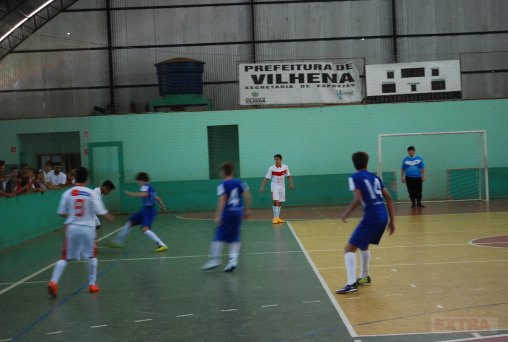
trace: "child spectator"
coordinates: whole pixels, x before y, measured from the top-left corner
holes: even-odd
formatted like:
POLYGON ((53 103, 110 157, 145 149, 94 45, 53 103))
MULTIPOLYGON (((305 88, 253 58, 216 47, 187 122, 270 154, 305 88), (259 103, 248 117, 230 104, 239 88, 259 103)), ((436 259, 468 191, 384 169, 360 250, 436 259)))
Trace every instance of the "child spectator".
POLYGON ((0 160, 0 197, 12 197, 16 195, 11 192, 7 191, 8 178, 5 174, 5 168, 6 168, 4 160, 0 160))

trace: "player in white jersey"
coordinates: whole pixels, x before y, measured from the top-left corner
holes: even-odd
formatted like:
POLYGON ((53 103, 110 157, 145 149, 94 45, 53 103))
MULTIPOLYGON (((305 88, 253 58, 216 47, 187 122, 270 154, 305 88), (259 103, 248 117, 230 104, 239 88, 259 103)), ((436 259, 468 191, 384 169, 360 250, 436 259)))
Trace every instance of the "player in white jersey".
POLYGON ((88 259, 89 269, 89 292, 93 293, 101 290, 96 286, 97 264, 97 259, 95 219, 95 215, 102 215, 111 221, 113 218, 104 206, 100 197, 92 190, 86 187, 88 180, 88 169, 81 167, 76 170, 76 185, 64 192, 61 198, 57 213, 66 218, 65 225, 65 235, 61 259, 56 264, 53 271, 51 279, 48 285, 48 292, 54 299, 57 295, 58 289, 58 283, 68 262, 72 260, 88 259))
MULTIPOLYGON (((109 180, 105 180, 100 187, 96 187, 93 191, 101 198, 107 195, 111 192, 116 189, 115 185, 109 180)), ((98 217, 96 215, 95 218, 95 222, 96 230, 100 229, 101 223, 98 217)))
POLYGON ((289 180, 290 184, 290 189, 294 189, 293 181, 288 166, 282 163, 282 158, 281 154, 277 154, 274 156, 275 164, 270 167, 264 179, 260 188, 260 192, 264 192, 265 186, 268 180, 271 180, 271 188, 273 203, 273 212, 274 214, 272 222, 273 224, 284 223, 285 221, 280 218, 281 204, 283 202, 285 202, 285 177, 287 176, 289 180))

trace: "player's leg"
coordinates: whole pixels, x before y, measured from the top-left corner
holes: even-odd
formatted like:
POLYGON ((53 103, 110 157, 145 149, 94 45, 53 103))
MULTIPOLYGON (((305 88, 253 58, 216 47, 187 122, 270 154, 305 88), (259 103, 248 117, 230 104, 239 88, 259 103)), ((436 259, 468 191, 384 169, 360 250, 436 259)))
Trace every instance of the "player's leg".
POLYGON ((411 203, 411 208, 415 208, 416 206, 416 202, 415 187, 414 178, 412 177, 406 177, 406 183, 410 199, 412 204, 411 203))
POLYGON ((221 265, 221 256, 224 243, 223 239, 225 232, 223 225, 221 225, 216 228, 213 241, 211 243, 209 251, 209 257, 207 261, 201 269, 205 271, 213 269, 221 265))
POLYGON ((280 222, 278 222, 279 212, 279 205, 280 207, 279 198, 279 191, 275 190, 273 192, 272 190, 273 208, 273 218, 272 223, 276 224, 280 222))
POLYGON ((278 223, 284 223, 285 221, 279 217, 281 216, 280 214, 282 206, 282 203, 285 202, 285 190, 281 190, 280 192, 279 190, 279 200, 277 212, 278 216, 277 217, 278 223))
POLYGON ((120 232, 115 235, 111 240, 111 246, 114 247, 122 247, 125 240, 130 232, 132 227, 141 224, 143 219, 143 215, 142 211, 139 211, 131 216, 124 226, 121 228, 120 232))
POLYGON ((57 298, 58 288, 58 284, 61 277, 68 263, 69 255, 71 253, 75 254, 76 244, 75 229, 70 226, 65 226, 65 232, 62 251, 61 259, 57 261, 53 270, 52 275, 50 281, 48 285, 48 292, 53 298, 57 298))
MULTIPOLYGON (((346 265, 347 282, 345 286, 340 289, 336 290, 336 294, 344 294, 358 291, 357 290, 356 277, 356 253, 355 253, 358 248, 356 245, 352 244, 352 239, 355 234, 354 232, 353 235, 349 243, 346 245, 344 253, 345 267, 346 265)), ((359 229, 357 228, 355 232, 359 229)))
MULTIPOLYGON (((388 222, 388 216, 385 209, 384 211, 379 211, 377 219, 378 223, 373 223, 369 225, 370 240, 369 243, 370 244, 378 245, 386 229, 388 222)), ((360 251, 360 257, 361 269, 360 276, 357 280, 357 285, 368 285, 372 282, 369 271, 370 266, 371 254, 367 244, 366 248, 362 248, 360 251)))
POLYGON ((97 284, 96 285, 98 264, 97 255, 97 248, 95 236, 95 231, 90 230, 85 237, 86 241, 85 242, 85 249, 83 254, 88 260, 88 274, 89 292, 93 293, 101 291, 97 284))
POLYGON ((228 235, 227 240, 229 243, 229 261, 227 265, 224 270, 226 272, 232 272, 238 265, 238 261, 241 244, 240 241, 240 229, 243 213, 239 214, 241 215, 236 215, 230 218, 227 223, 228 235))
POLYGON ((152 225, 156 215, 155 207, 150 209, 146 209, 143 216, 142 229, 143 233, 151 239, 157 246, 154 250, 156 252, 161 252, 169 249, 167 246, 151 229, 152 225))

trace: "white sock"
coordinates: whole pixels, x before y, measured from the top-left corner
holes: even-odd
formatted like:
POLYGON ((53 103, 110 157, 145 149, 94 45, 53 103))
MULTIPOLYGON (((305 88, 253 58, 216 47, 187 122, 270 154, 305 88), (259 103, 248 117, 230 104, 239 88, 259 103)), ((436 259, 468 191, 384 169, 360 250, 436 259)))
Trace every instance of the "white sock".
POLYGON ((224 243, 221 241, 212 241, 210 248, 209 254, 209 258, 211 259, 215 259, 219 260, 221 255, 224 243))
POLYGON ((154 232, 150 230, 147 230, 143 233, 146 235, 154 242, 159 246, 166 246, 154 232))
POLYGON ((368 276, 369 274, 370 253, 370 250, 363 250, 359 252, 361 253, 360 254, 361 270, 360 277, 363 278, 368 276))
POLYGON ((273 206, 274 219, 275 218, 279 217, 278 216, 277 209, 279 207, 273 206))
POLYGON ((229 244, 229 256, 230 260, 229 262, 234 265, 236 265, 238 264, 238 260, 240 249, 241 243, 239 242, 234 242, 229 244))
POLYGON ((277 210, 277 215, 279 216, 276 216, 280 218, 281 207, 280 205, 277 210))
POLYGON ((345 263, 347 274, 347 284, 350 285, 354 284, 356 281, 356 254, 352 252, 348 252, 344 254, 345 259, 345 263))
POLYGON ((131 224, 130 222, 127 222, 123 227, 121 231, 117 234, 113 240, 118 243, 123 243, 125 239, 129 233, 130 232, 131 224))
POLYGON ((89 280, 89 285, 94 285, 96 284, 97 272, 98 262, 97 258, 89 258, 88 260, 89 280))
POLYGON ((58 283, 67 265, 67 261, 62 259, 58 261, 55 266, 52 274, 51 281, 58 283))

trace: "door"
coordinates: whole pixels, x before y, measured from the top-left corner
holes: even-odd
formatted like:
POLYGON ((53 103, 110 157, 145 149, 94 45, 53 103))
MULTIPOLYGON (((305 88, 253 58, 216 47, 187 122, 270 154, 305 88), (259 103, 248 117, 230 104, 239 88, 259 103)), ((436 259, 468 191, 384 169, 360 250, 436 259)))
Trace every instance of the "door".
POLYGON ((90 175, 90 183, 94 188, 100 186, 104 181, 108 179, 112 181, 116 188, 115 190, 108 195, 103 197, 106 208, 113 212, 121 212, 121 199, 124 179, 123 174, 123 150, 121 142, 106 142, 102 143, 90 143, 88 146, 90 175))

